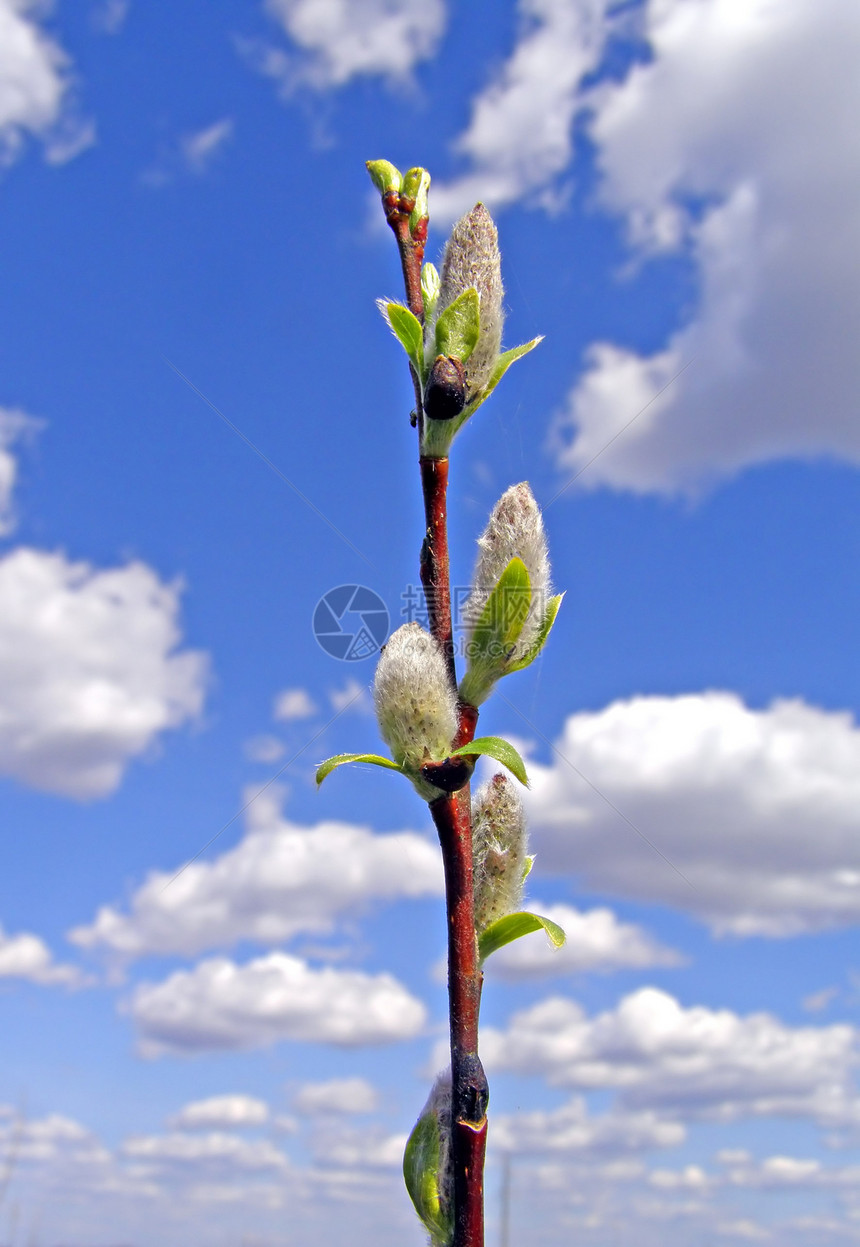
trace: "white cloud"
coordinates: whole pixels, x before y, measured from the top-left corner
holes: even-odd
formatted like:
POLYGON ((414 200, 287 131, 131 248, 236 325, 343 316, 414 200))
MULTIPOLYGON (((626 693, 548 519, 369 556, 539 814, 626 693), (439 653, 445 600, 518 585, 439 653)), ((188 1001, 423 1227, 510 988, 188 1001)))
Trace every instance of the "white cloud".
POLYGON ((293 1101, 296 1111, 307 1116, 316 1116, 322 1114, 363 1114, 373 1112, 378 1106, 378 1095, 376 1089, 363 1077, 351 1077, 303 1084, 296 1092, 293 1101))
POLYGON ((204 961, 191 971, 178 971, 160 984, 142 984, 135 990, 129 1010, 142 1037, 141 1052, 148 1057, 170 1052, 242 1049, 266 1046, 286 1039, 349 1046, 379 1044, 413 1037, 422 1031, 427 1016, 424 1006, 390 975, 331 968, 315 969, 299 959, 277 951, 241 966, 223 957, 204 961))
POLYGON ((733 693, 711 692, 673 697, 640 697, 569 717, 550 767, 531 762, 532 793, 527 795, 538 865, 543 871, 580 877, 592 889, 672 906, 693 913, 721 933, 782 936, 860 922, 860 730, 848 713, 825 712, 798 700, 774 702, 767 710, 751 710, 733 693))
POLYGON ((625 1153, 679 1145, 686 1138, 686 1130, 680 1123, 662 1118, 655 1112, 647 1110, 635 1112, 613 1111, 591 1116, 583 1097, 575 1097, 559 1108, 505 1115, 493 1120, 494 1144, 509 1152, 572 1152, 579 1157, 596 1158, 607 1155, 617 1156, 625 1153))
POLYGON ((164 729, 175 727, 200 711, 207 662, 201 653, 176 650, 181 640, 178 621, 180 586, 165 584, 143 563, 100 572, 85 562, 70 562, 63 556, 19 547, 0 561, 0 687, 3 693, 0 715, 0 772, 42 790, 82 799, 105 796, 116 788, 130 759, 145 752, 164 729))
POLYGON ((379 1129, 358 1131, 342 1127, 335 1136, 329 1137, 321 1136, 318 1141, 320 1161, 326 1164, 361 1170, 374 1169, 390 1169, 402 1171, 404 1151, 408 1140, 408 1134, 385 1134, 379 1129))
POLYGON ((590 1018, 572 999, 550 997, 514 1016, 505 1032, 486 1030, 481 1041, 488 1066, 544 1075, 552 1083, 584 1089, 615 1088, 626 1111, 657 1110, 665 1117, 731 1120, 741 1116, 800 1115, 829 1124, 837 1117, 857 1120, 858 1099, 852 1071, 858 1063, 857 1032, 849 1025, 791 1028, 765 1012, 742 1017, 729 1010, 682 1006, 671 996, 654 988, 643 988, 623 998, 615 1008, 590 1018))
POLYGON ((171 142, 162 144, 155 162, 141 173, 140 180, 149 187, 160 188, 170 183, 178 176, 187 175, 200 176, 205 174, 225 146, 233 137, 235 126, 232 118, 225 117, 197 131, 187 132, 171 142))
POLYGON ((377 75, 397 80, 407 78, 417 63, 433 55, 444 30, 446 17, 444 0, 266 0, 266 10, 280 24, 297 51, 291 55, 269 49, 263 59, 262 70, 281 80, 287 89, 302 81, 321 89, 342 86, 354 77, 377 75))
POLYGON ((373 714, 373 703, 369 693, 369 687, 358 682, 353 678, 349 678, 345 683, 342 688, 329 690, 329 699, 332 709, 339 713, 348 709, 356 713, 373 714))
POLYGON ((101 0, 100 3, 95 4, 91 12, 91 23, 98 32, 110 35, 118 34, 126 22, 130 8, 130 0, 101 0))
POLYGON ((203 1129, 228 1129, 263 1125, 269 1120, 269 1109, 266 1103, 258 1098, 243 1094, 227 1094, 189 1103, 170 1119, 169 1124, 172 1129, 180 1131, 203 1129))
POLYGON ((318 713, 318 708, 306 690, 302 688, 291 688, 284 690, 275 697, 272 710, 273 718, 277 721, 285 721, 309 718, 318 713))
POLYGON ((12 936, 6 934, 0 925, 0 979, 17 978, 43 985, 63 985, 71 987, 82 985, 84 978, 79 969, 73 966, 55 963, 49 949, 42 939, 30 933, 22 933, 12 936))
POLYGON ((214 1132, 200 1135, 175 1132, 165 1135, 134 1136, 126 1140, 122 1146, 123 1155, 135 1161, 159 1165, 178 1165, 207 1166, 230 1168, 234 1166, 247 1170, 270 1169, 282 1170, 290 1167, 286 1156, 267 1140, 248 1140, 236 1135, 214 1132))
POLYGON ((860 111, 860 78, 854 71, 860 50, 860 9, 844 0, 749 0, 650 0, 643 9, 644 32, 653 57, 595 94, 592 133, 602 176, 598 203, 627 220, 634 255, 679 252, 692 260, 699 292, 694 317, 651 356, 606 341, 593 344, 559 427, 559 463, 567 472, 580 470, 687 362, 692 364, 588 469, 581 484, 661 492, 694 491, 749 464, 775 459, 833 455, 860 463, 860 425, 855 417, 860 368, 854 329, 860 313, 860 207, 855 117, 860 111))
POLYGON ((133 897, 128 915, 111 906, 101 907, 92 925, 74 930, 69 938, 79 946, 104 949, 128 957, 154 953, 191 955, 207 949, 227 947, 243 939, 276 945, 300 933, 329 933, 343 914, 359 912, 370 902, 443 895, 442 869, 438 849, 426 838, 410 832, 380 834, 345 823, 323 822, 307 829, 283 820, 274 801, 260 798, 249 808, 247 836, 235 847, 212 862, 196 861, 181 872, 153 872, 133 897))
POLYGON ((829 986, 807 996, 802 999, 802 1006, 805 1011, 815 1013, 825 1011, 833 1001, 840 993, 840 988, 833 986, 829 986))
POLYGON ((286 751, 282 742, 272 735, 262 735, 247 740, 244 744, 244 751, 246 758, 250 761, 263 764, 271 764, 281 759, 286 751))
POLYGON ((582 105, 579 92, 582 77, 597 66, 606 40, 606 0, 587 0, 573 5, 569 0, 519 0, 523 28, 514 50, 492 82, 474 100, 470 125, 454 146, 469 160, 470 172, 451 184, 433 185, 432 206, 434 218, 451 220, 480 200, 497 207, 521 199, 552 206, 560 197, 558 178, 568 169, 573 155, 572 122, 582 105))
POLYGON ((92 128, 77 119, 70 97, 72 80, 69 58, 56 42, 48 36, 37 19, 44 6, 29 0, 0 0, 0 165, 15 159, 27 134, 41 138, 47 144, 49 159, 52 144, 56 139, 67 150, 72 142, 72 135, 77 134, 88 141, 92 140, 92 128))
POLYGON ((232 137, 234 132, 234 121, 228 117, 219 120, 204 128, 184 135, 180 142, 180 148, 184 162, 189 171, 199 174, 205 172, 217 154, 232 137))
POLYGON ((612 910, 602 907, 583 912, 567 904, 547 905, 529 898, 526 908, 560 924, 566 935, 566 943, 559 949, 553 948, 543 932, 535 932, 512 943, 494 953, 488 967, 488 974, 511 978, 612 971, 626 968, 679 965, 682 959, 672 950, 663 946, 637 925, 620 922, 612 910))
POLYGON ((17 461, 11 450, 16 442, 33 434, 40 426, 41 422, 21 411, 0 408, 0 538, 8 533, 15 527, 15 517, 13 509, 13 493, 17 480, 17 461))

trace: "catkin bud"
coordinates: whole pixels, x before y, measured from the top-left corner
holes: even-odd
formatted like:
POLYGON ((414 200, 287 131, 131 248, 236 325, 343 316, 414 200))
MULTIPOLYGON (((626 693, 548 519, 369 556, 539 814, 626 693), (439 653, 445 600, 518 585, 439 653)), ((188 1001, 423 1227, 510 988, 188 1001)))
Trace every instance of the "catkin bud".
POLYGON ((495 921, 520 909, 526 866, 526 847, 527 835, 524 810, 518 794, 510 780, 499 772, 473 798, 472 813, 473 868, 476 928, 479 934, 495 921))
MULTIPOLYGON (((451 686, 443 653, 437 641, 416 623, 407 623, 394 632, 381 652, 374 683, 374 697, 380 732, 391 750, 394 760, 410 773, 418 774, 424 761, 444 759, 448 755, 457 727, 457 699, 451 686)), ((416 787, 428 799, 438 796, 438 791, 418 780, 416 787)))
POLYGON ((474 286, 479 297, 480 332, 477 344, 464 366, 469 400, 487 384, 500 351, 504 315, 502 307, 503 290, 497 230, 486 207, 480 203, 456 223, 446 246, 442 262, 440 290, 436 308, 436 318, 467 289, 474 286))
POLYGON ((527 481, 508 488, 496 504, 484 532, 478 540, 479 551, 473 576, 473 587, 465 609, 465 614, 471 633, 489 597, 509 563, 517 556, 524 563, 529 576, 531 591, 529 610, 510 659, 515 662, 528 651, 536 639, 547 608, 550 591, 550 568, 545 531, 540 510, 527 481))
POLYGON ((437 1076, 427 1101, 407 1142, 403 1166, 405 1182, 416 1211, 430 1234, 430 1247, 447 1247, 453 1236, 453 1167, 451 1151, 452 1113, 452 1079, 450 1069, 437 1076))

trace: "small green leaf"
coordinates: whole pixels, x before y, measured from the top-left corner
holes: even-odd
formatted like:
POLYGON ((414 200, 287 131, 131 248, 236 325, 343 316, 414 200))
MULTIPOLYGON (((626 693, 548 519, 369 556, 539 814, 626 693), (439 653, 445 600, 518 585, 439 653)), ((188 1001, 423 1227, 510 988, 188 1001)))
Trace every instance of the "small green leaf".
POLYGON ((420 322, 408 308, 399 303, 379 300, 378 305, 394 334, 405 351, 423 384, 424 377, 423 329, 420 322))
POLYGON ((535 855, 526 855, 524 862, 524 866, 522 880, 523 885, 525 884, 533 868, 535 860, 535 855))
POLYGON ((535 348, 543 339, 543 334, 530 341, 512 348, 500 354, 497 360, 483 393, 484 400, 492 392, 511 365, 535 348))
POLYGON ((435 353, 455 358, 465 363, 471 355, 478 340, 480 328, 479 305, 479 297, 475 288, 470 287, 459 295, 438 317, 435 330, 435 353))
POLYGON ((392 164, 385 160, 366 161, 366 167, 376 187, 382 195, 391 192, 399 194, 402 186, 402 176, 399 170, 392 164))
POLYGON ((507 565, 486 602, 469 640, 467 653, 468 669, 460 688, 461 699, 468 704, 479 705, 485 700, 497 680, 508 670, 507 663, 510 654, 521 633, 531 602, 531 585, 527 569, 520 557, 515 557, 507 565))
POLYGON ((497 668, 503 664, 518 639, 529 610, 531 598, 531 586, 528 571, 522 559, 514 557, 507 565, 487 600, 475 627, 469 646, 469 667, 488 666, 497 668))
POLYGON ((392 760, 379 755, 367 753, 342 753, 331 757, 324 761, 318 768, 315 775, 317 786, 321 785, 325 778, 336 768, 348 763, 367 763, 393 770, 402 773, 402 768, 392 760))
POLYGON ((529 912, 521 912, 508 915, 492 923, 479 936, 479 956, 482 963, 497 950, 509 943, 530 933, 543 929, 553 947, 559 948, 565 943, 566 937, 561 927, 549 919, 529 912))
POLYGON ((439 293, 441 279, 437 269, 432 263, 428 262, 423 265, 421 272, 421 288, 424 307, 424 314, 425 322, 431 322, 439 293))
POLYGON ((444 1209, 440 1198, 439 1175, 441 1151, 438 1120, 435 1112, 428 1111, 419 1118, 408 1140, 404 1154, 403 1169, 405 1184, 417 1214, 430 1234, 433 1243, 449 1243, 453 1233, 453 1224, 449 1210, 444 1209))
POLYGON ((491 757, 506 767, 524 786, 528 787, 528 779, 524 763, 519 753, 510 743, 499 737, 490 736, 478 738, 452 751, 450 756, 455 757, 460 756, 483 755, 491 757))
POLYGON ((537 636, 534 642, 527 652, 520 659, 506 667, 505 675, 516 672, 528 667, 540 653, 544 646, 557 616, 564 594, 560 594, 550 598, 537 636))

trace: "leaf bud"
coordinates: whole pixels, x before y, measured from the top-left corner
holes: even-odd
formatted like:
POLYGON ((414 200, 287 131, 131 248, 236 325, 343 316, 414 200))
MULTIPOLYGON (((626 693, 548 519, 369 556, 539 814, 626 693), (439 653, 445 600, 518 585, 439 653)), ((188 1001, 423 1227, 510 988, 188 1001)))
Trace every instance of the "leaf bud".
POLYGON ((452 1081, 449 1069, 437 1077, 426 1103, 410 1136, 404 1153, 403 1170, 406 1187, 418 1215, 430 1235, 430 1247, 448 1247, 453 1237, 453 1170, 451 1148, 452 1120, 452 1081))
POLYGON ((381 195, 392 194, 400 195, 403 178, 399 170, 392 164, 385 160, 366 161, 366 167, 374 184, 381 195))
POLYGON ((518 910, 521 906, 524 879, 528 872, 526 852, 527 834, 524 810, 515 785, 502 773, 498 773, 474 795, 472 807, 473 875, 476 930, 479 934, 498 919, 518 910))
POLYGON ((401 200, 404 210, 410 210, 409 223, 410 232, 414 235, 419 226, 424 223, 423 232, 426 237, 426 224, 429 214, 428 195, 431 178, 429 172, 421 167, 415 167, 408 170, 403 176, 401 191, 401 200), (408 209, 408 201, 412 201, 412 208, 408 209))

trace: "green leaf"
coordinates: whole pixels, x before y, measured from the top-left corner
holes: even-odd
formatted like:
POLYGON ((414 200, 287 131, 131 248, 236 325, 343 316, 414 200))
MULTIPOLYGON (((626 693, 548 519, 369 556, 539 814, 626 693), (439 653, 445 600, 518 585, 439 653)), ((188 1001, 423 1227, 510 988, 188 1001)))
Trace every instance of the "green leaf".
POLYGON ((379 755, 367 753, 342 753, 331 757, 324 761, 318 768, 315 775, 317 786, 321 785, 325 778, 336 768, 348 763, 367 763, 372 764, 402 773, 402 768, 392 760, 379 755))
POLYGON ((455 358, 465 363, 471 355, 478 340, 480 328, 479 305, 479 297, 476 288, 470 287, 459 295, 437 318, 435 332, 435 353, 455 358))
POLYGON ((529 912, 518 912, 504 917, 492 923, 479 936, 479 956, 482 963, 497 950, 509 943, 530 933, 543 929, 553 947, 559 948, 565 943, 566 937, 561 927, 549 919, 529 912))
POLYGON ((423 384, 424 377, 423 329, 420 322, 410 310, 402 304, 380 300, 379 306, 392 331, 405 351, 423 384))
POLYGON ((522 559, 514 557, 508 564, 486 602, 474 630, 470 643, 469 666, 488 664, 496 666, 504 662, 519 637, 529 610, 531 599, 531 586, 528 571, 522 559))
POLYGON ((531 587, 529 575, 524 563, 519 557, 515 557, 508 564, 487 600, 470 638, 467 651, 468 669, 460 688, 461 699, 468 704, 479 705, 485 700, 497 680, 508 670, 507 663, 510 654, 522 630, 531 602, 531 587))
POLYGON ((478 738, 451 752, 452 757, 462 756, 483 755, 491 757, 506 767, 524 786, 528 787, 528 779, 524 763, 519 753, 510 743, 499 737, 491 736, 478 738))
POLYGON ((441 1151, 438 1120, 435 1112, 428 1111, 419 1118, 408 1140, 404 1154, 403 1169, 405 1183, 416 1212, 430 1234, 433 1242, 449 1243, 453 1235, 453 1224, 450 1211, 443 1208, 440 1197, 439 1182, 440 1157, 441 1151))
POLYGON ((541 652, 547 640, 558 613, 564 594, 560 594, 549 599, 546 610, 535 641, 523 657, 506 667, 505 674, 509 674, 523 669, 529 666, 541 652))
POLYGON ((543 339, 543 334, 530 341, 512 348, 500 354, 497 360, 483 393, 483 399, 489 396, 511 365, 535 348, 543 339))
POLYGON ((424 306, 424 314, 425 322, 431 322, 440 290, 440 276, 436 267, 429 262, 423 265, 420 279, 422 295, 424 306))

